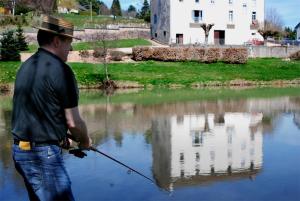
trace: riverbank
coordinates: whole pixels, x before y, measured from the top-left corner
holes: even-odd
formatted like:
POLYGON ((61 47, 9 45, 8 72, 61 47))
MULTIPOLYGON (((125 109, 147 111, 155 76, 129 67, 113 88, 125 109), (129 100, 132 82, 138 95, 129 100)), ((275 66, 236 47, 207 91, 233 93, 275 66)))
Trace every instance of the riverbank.
MULTIPOLYGON (((142 88, 165 87, 172 88, 195 87, 220 86, 246 86, 293 85, 300 84, 300 61, 287 61, 280 59, 272 58, 268 59, 249 59, 248 63, 240 65, 219 63, 209 64, 194 62, 158 62, 154 61, 123 63, 109 63, 109 70, 110 78, 116 82, 119 88, 142 88)), ((104 69, 102 64, 76 63, 69 63, 73 70, 77 78, 80 87, 85 89, 92 88, 99 88, 104 77, 104 69)), ((17 70, 21 63, 19 62, 0 62, 0 85, 10 87, 14 82, 17 70)))

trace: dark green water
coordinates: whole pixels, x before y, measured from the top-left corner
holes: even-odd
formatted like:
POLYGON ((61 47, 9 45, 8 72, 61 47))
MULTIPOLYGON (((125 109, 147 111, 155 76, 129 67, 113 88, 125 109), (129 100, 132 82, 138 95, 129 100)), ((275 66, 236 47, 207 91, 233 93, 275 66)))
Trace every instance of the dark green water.
MULTIPOLYGON (((265 88, 240 90, 222 89, 201 89, 159 90, 119 93, 109 96, 104 95, 99 91, 81 92, 80 111, 87 124, 94 143, 99 149, 138 170, 155 181, 155 185, 135 173, 129 173, 127 169, 104 157, 92 152, 87 152, 88 156, 82 160, 65 153, 64 156, 67 169, 71 178, 74 195, 77 200, 202 200, 300 200, 300 96, 300 88, 265 88), (165 188, 173 193, 168 193, 160 188, 165 188)), ((10 127, 11 109, 11 95, 1 95, 0 100, 0 200, 27 200, 27 194, 21 179, 16 173, 12 162, 10 149, 11 145, 10 127)))

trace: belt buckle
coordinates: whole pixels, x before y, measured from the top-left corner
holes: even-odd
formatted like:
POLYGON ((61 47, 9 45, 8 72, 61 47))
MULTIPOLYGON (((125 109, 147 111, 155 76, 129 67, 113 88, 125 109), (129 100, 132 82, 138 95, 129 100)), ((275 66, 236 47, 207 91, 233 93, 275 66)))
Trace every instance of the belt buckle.
POLYGON ((19 148, 22 150, 27 151, 31 150, 31 143, 27 141, 19 141, 19 148))

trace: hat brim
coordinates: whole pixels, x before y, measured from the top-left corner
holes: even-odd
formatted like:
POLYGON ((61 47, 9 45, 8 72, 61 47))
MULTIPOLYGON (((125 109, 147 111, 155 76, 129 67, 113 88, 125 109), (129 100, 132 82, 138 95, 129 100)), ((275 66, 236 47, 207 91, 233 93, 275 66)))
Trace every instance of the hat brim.
POLYGON ((48 29, 42 27, 32 26, 34 28, 45 31, 53 33, 59 35, 67 37, 73 38, 77 40, 81 40, 81 38, 76 37, 72 35, 67 34, 59 33, 55 31, 48 29))

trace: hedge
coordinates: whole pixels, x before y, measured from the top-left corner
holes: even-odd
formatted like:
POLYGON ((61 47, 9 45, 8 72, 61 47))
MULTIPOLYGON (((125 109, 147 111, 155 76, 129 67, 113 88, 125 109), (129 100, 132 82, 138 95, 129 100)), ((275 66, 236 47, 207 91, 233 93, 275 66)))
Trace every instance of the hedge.
POLYGON ((133 50, 133 59, 137 61, 149 60, 166 61, 195 61, 208 63, 212 63, 222 61, 226 63, 237 64, 242 64, 247 63, 248 57, 248 53, 246 48, 201 48, 187 47, 189 48, 183 47, 159 47, 155 48, 149 47, 134 47, 133 50))
POLYGON ((290 55, 290 59, 295 60, 300 60, 300 51, 298 51, 290 55))

